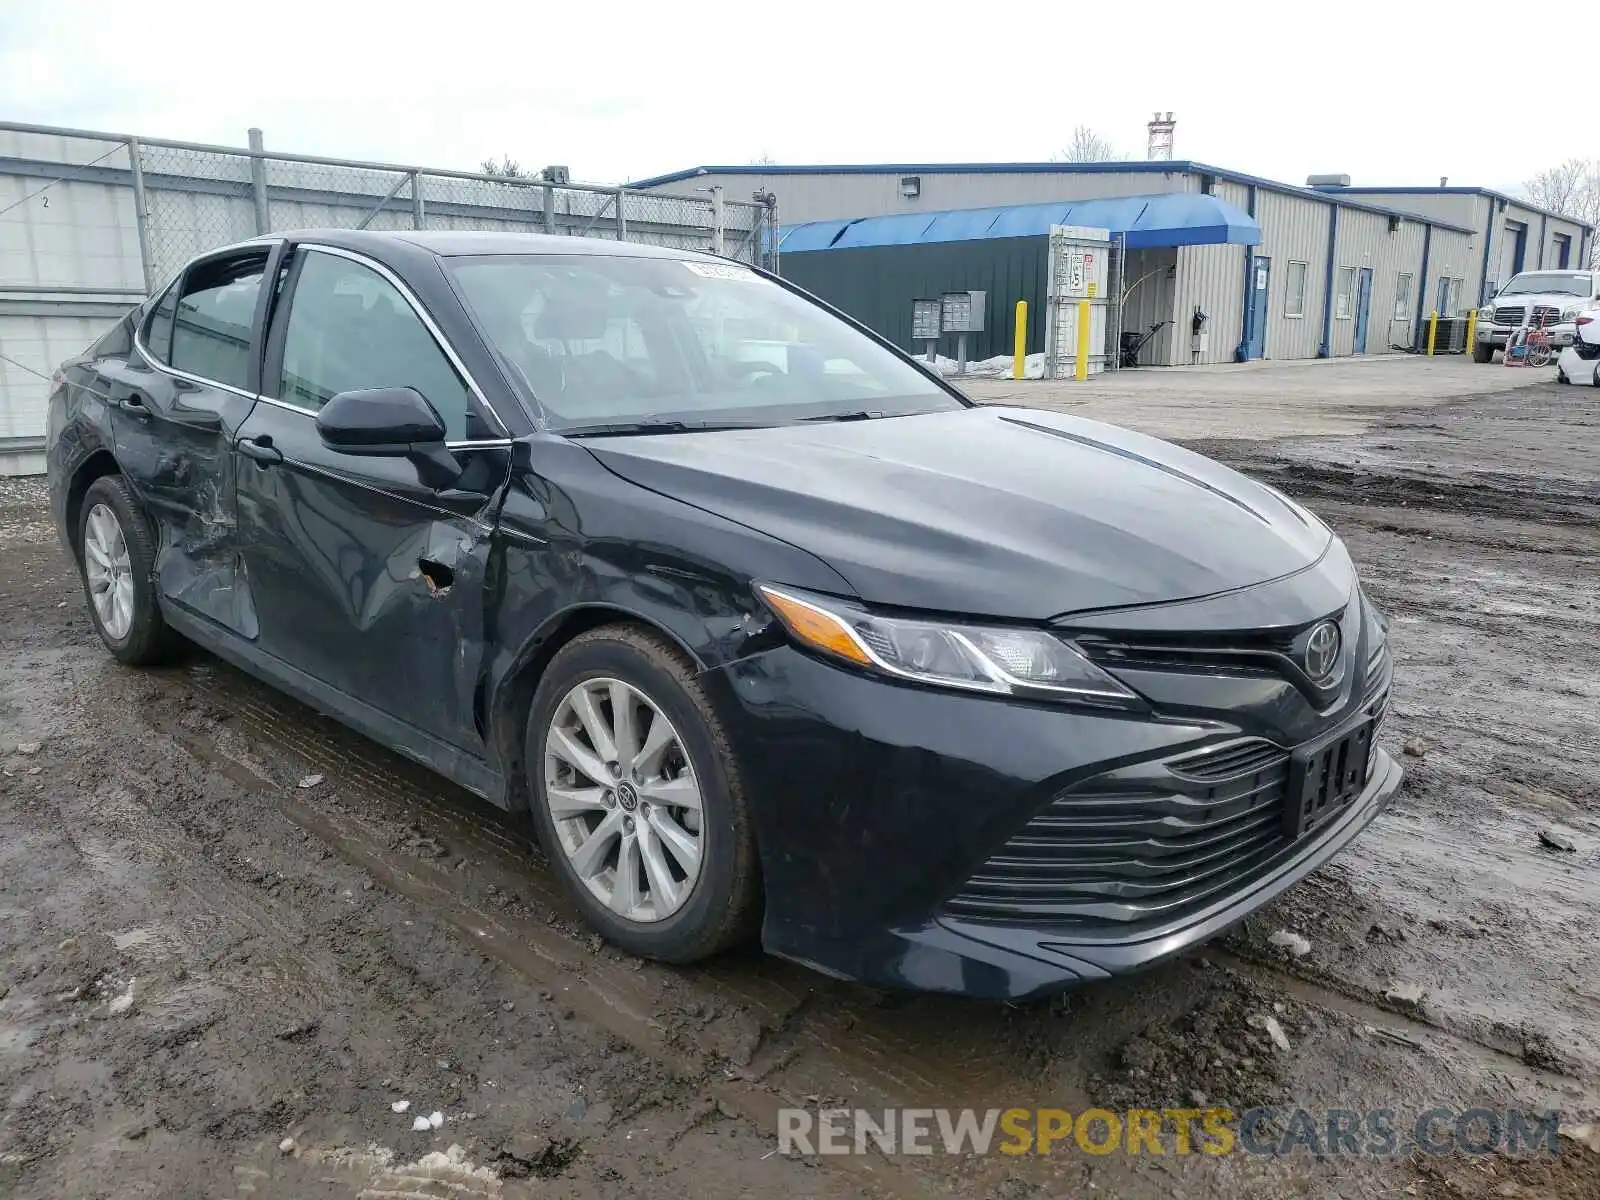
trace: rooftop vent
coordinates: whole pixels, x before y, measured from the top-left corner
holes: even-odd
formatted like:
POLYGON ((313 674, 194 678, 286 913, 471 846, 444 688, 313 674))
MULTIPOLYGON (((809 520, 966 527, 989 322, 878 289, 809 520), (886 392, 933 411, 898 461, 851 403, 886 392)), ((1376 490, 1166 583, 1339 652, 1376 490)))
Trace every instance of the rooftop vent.
POLYGON ((1315 174, 1309 176, 1306 182, 1308 187, 1321 189, 1332 188, 1347 188, 1351 186, 1351 177, 1346 174, 1315 174))

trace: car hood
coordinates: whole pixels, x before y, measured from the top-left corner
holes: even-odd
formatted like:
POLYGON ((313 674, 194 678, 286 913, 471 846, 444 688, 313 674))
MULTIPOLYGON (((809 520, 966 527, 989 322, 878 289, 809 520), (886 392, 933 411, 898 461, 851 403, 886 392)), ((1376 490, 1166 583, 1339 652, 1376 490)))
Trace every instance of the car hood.
POLYGON ((597 439, 585 443, 606 468, 636 484, 788 541, 826 561, 868 603, 1035 621, 1078 611, 1196 598, 1262 582, 1302 570, 1324 554, 1332 534, 1274 491, 1197 454, 1121 428, 1046 411, 990 407, 913 416, 744 430, 597 439))

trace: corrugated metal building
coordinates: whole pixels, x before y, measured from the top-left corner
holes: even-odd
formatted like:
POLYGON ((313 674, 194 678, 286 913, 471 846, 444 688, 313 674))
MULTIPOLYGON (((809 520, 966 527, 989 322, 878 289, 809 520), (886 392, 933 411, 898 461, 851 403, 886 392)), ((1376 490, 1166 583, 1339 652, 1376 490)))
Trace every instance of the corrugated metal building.
POLYGON ((1466 280, 1468 303, 1483 303, 1514 274, 1521 270, 1583 268, 1589 265, 1594 249, 1592 228, 1490 189, 1446 186, 1433 188, 1347 187, 1326 190, 1386 206, 1403 208, 1474 230, 1471 248, 1476 256, 1466 280))
MULTIPOLYGON (((1140 361, 1174 366, 1191 361, 1187 322, 1197 306, 1208 315, 1209 343, 1201 363, 1257 357, 1282 359, 1374 353, 1419 344, 1428 312, 1460 316, 1477 303, 1492 248, 1505 240, 1480 209, 1491 204, 1537 234, 1538 253, 1553 267, 1563 246, 1575 262, 1584 261, 1594 231, 1576 222, 1476 189, 1425 189, 1402 193, 1352 188, 1316 191, 1189 161, 1152 162, 702 167, 641 181, 638 188, 722 188, 728 198, 744 199, 749 192, 774 192, 784 226, 898 214, 924 214, 933 226, 946 210, 1141 196, 1165 192, 1202 193, 1226 203, 1260 225, 1260 244, 1179 245, 1162 257, 1129 262, 1122 329, 1143 331, 1161 321, 1164 327, 1140 361)), ((830 272, 785 253, 786 271, 849 311, 849 298, 830 284, 830 272)), ((963 277, 950 288, 984 287, 971 254, 963 277)), ((989 300, 996 314, 1022 295, 1003 295, 989 300)), ((938 280, 925 278, 922 286, 938 290, 938 280)), ((992 276, 1004 288, 1004 272, 992 276)))

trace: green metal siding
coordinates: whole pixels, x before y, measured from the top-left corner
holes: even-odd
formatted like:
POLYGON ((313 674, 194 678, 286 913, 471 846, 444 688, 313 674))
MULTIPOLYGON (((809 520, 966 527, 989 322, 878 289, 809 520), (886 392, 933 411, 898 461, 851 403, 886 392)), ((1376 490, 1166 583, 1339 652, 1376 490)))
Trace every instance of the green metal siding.
MULTIPOLYGON (((1028 237, 790 253, 782 255, 781 272, 786 279, 828 301, 908 351, 922 354, 924 346, 911 341, 912 301, 958 290, 986 291, 985 331, 969 336, 969 358, 975 360, 1013 353, 1015 304, 1020 298, 1029 302, 1028 352, 1044 351, 1044 302, 1047 284, 1048 237, 1028 237)), ((938 352, 952 358, 957 350, 955 335, 944 336, 938 352)))

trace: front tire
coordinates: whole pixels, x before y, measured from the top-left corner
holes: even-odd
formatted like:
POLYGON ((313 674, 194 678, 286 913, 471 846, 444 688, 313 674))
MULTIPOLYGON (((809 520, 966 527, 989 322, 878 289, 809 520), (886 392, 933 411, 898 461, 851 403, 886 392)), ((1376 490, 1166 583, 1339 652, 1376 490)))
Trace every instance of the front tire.
POLYGON ((80 572, 91 618, 103 642, 115 658, 128 665, 149 665, 168 659, 178 643, 178 637, 165 623, 158 605, 154 584, 156 549, 154 536, 131 489, 119 474, 98 478, 85 492, 80 512, 77 546, 80 572))
POLYGON ((610 625, 581 634, 556 654, 543 674, 533 699, 526 734, 525 759, 534 820, 554 869, 588 920, 607 940, 642 957, 683 964, 703 959, 749 937, 759 915, 759 876, 754 838, 735 755, 693 666, 674 644, 633 625, 610 625))
POLYGON ((1478 364, 1487 364, 1492 362, 1494 351, 1493 343, 1481 342, 1475 342, 1473 349, 1473 361, 1478 364))
POLYGON ((1557 375, 1557 382, 1565 386, 1571 382, 1564 369, 1558 366, 1557 375))

